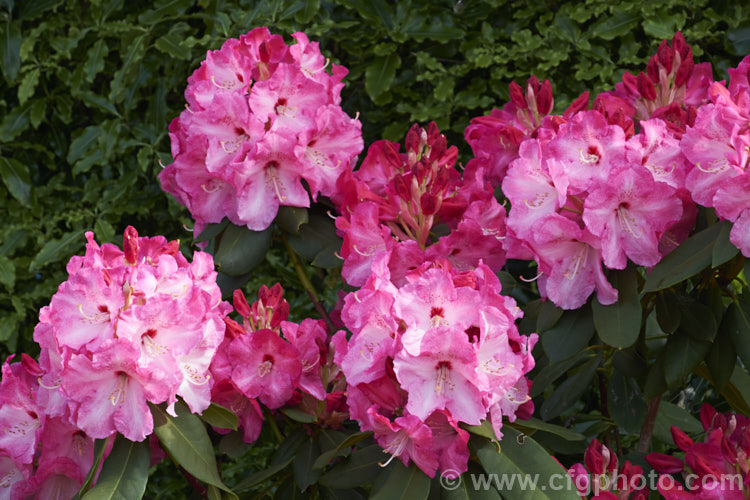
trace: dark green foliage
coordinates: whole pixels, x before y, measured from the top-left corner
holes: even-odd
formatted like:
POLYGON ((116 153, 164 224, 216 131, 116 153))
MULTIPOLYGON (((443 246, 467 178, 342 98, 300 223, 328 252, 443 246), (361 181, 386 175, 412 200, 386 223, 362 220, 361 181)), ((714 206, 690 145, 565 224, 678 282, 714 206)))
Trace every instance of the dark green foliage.
POLYGON ((559 110, 584 90, 610 89, 624 70, 640 70, 661 39, 681 28, 698 60, 711 60, 720 78, 748 51, 748 25, 741 24, 740 5, 733 2, 599 2, 443 1, 407 0, 395 2, 285 0, 281 1, 163 0, 155 2, 114 0, 47 0, 30 2, 0 1, 0 177, 0 351, 4 355, 15 351, 36 352, 30 336, 39 311, 65 277, 64 265, 71 255, 83 252, 83 231, 94 230, 98 242, 117 242, 127 224, 134 224, 143 235, 163 234, 189 242, 190 234, 182 225, 192 226, 188 213, 160 190, 156 177, 161 163, 171 162, 167 125, 183 109, 185 81, 210 49, 218 49, 224 40, 265 24, 285 36, 300 29, 319 42, 325 55, 350 69, 342 104, 350 114, 360 113, 367 144, 382 137, 399 141, 411 123, 435 120, 461 148, 463 164, 469 159, 469 148, 461 142, 462 131, 471 119, 505 103, 510 80, 524 82, 531 73, 552 80, 559 110))

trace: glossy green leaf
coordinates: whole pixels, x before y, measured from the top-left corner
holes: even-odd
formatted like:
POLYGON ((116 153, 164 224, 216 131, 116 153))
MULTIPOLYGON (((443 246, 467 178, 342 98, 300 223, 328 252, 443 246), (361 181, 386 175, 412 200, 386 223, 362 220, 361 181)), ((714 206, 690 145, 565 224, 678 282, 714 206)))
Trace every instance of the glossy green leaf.
POLYGON ((431 481, 429 477, 423 472, 412 462, 408 468, 404 466, 400 460, 394 460, 392 464, 382 472, 375 481, 370 499, 373 500, 426 500, 430 492, 431 481))
POLYGON ((247 452, 251 445, 243 441, 244 431, 233 431, 221 437, 218 448, 218 451, 232 458, 237 459, 243 456, 247 452))
POLYGON ((714 245, 725 224, 731 224, 727 221, 722 221, 692 236, 664 258, 655 266, 651 270, 644 285, 643 292, 651 292, 670 287, 698 273, 711 264, 712 260, 714 245))
POLYGON ((612 16, 605 17, 602 21, 596 24, 592 27, 590 32, 592 36, 598 37, 606 40, 610 40, 623 35, 631 31, 638 24, 640 17, 636 12, 626 12, 614 11, 612 16))
POLYGON ((669 387, 675 387, 707 356, 710 350, 711 346, 710 342, 697 340, 692 337, 686 332, 680 329, 675 334, 671 335, 665 347, 664 372, 666 382, 669 387))
POLYGON ((726 314, 725 317, 714 340, 710 351, 706 359, 706 363, 712 378, 713 386, 720 392, 725 389, 729 381, 736 366, 737 354, 733 341, 729 325, 725 324, 730 320, 726 314))
POLYGON ((540 415, 543 420, 549 420, 558 416, 572 406, 584 392, 590 388, 597 369, 602 358, 598 354, 596 357, 584 363, 579 370, 559 385, 551 395, 543 401, 540 411, 540 415))
POLYGON ((746 293, 740 296, 740 300, 729 305, 722 323, 722 328, 727 330, 729 334, 737 353, 745 366, 750 368, 750 296, 746 293))
POLYGON ((60 239, 47 241, 38 254, 32 260, 29 266, 29 272, 33 273, 52 261, 66 260, 73 251, 81 248, 85 245, 84 230, 77 230, 63 235, 60 239))
POLYGON ((309 261, 315 266, 326 268, 340 267, 343 263, 336 255, 341 248, 342 240, 337 236, 334 221, 327 216, 316 214, 309 214, 309 223, 301 225, 298 234, 288 234, 287 238, 290 245, 300 256, 309 261))
MULTIPOLYGON (((353 488, 367 483, 371 483, 382 470, 382 468, 379 464, 386 462, 390 457, 379 445, 371 445, 353 452, 348 459, 336 465, 320 477, 319 484, 334 489, 340 489, 353 488)), ((395 459, 393 463, 400 463, 399 459, 395 459)))
POLYGON ((19 21, 11 22, 10 20, 0 25, 0 60, 2 63, 0 66, 7 82, 11 83, 16 79, 20 66, 21 26, 19 21))
POLYGON ((608 407, 610 415, 622 432, 635 435, 639 434, 647 413, 647 404, 643 397, 638 385, 632 378, 626 377, 617 370, 615 370, 609 381, 607 396, 608 407))
POLYGON ((400 56, 396 53, 392 53, 385 56, 377 57, 369 64, 365 73, 365 88, 370 98, 374 101, 383 93, 389 89, 394 79, 397 70, 401 64, 400 56))
POLYGON ((288 407, 280 409, 283 413, 293 420, 303 423, 312 423, 317 421, 317 417, 298 408, 294 407, 288 407))
POLYGON ((148 440, 133 442, 119 436, 110 454, 104 462, 102 469, 97 479, 96 485, 83 495, 82 500, 137 500, 141 499, 145 491, 148 480, 150 453, 148 440))
POLYGON ((739 250, 735 245, 731 243, 729 239, 732 226, 731 224, 722 224, 721 232, 719 234, 714 244, 712 255, 712 267, 717 267, 727 262, 736 256, 739 250))
POLYGON ((570 441, 577 441, 584 440, 585 436, 568 428, 546 422, 531 416, 531 419, 519 419, 514 423, 509 425, 520 430, 525 430, 540 431, 550 433, 570 441))
POLYGON ((63 0, 34 0, 32 1, 23 1, 19 2, 17 13, 17 19, 22 20, 31 20, 36 19, 46 12, 60 5, 63 0))
POLYGON ((299 428, 287 436, 284 440, 277 448, 271 460, 271 465, 275 465, 294 458, 298 449, 307 438, 307 435, 303 428, 299 428))
POLYGON ((0 175, 9 193, 26 207, 30 207, 31 181, 30 174, 27 166, 17 160, 10 158, 0 157, 0 175))
POLYGON ((304 2, 304 6, 296 15, 296 19, 298 23, 304 24, 309 23, 314 17, 317 13, 320 8, 320 0, 307 0, 304 2))
POLYGON ((209 224, 205 227, 201 233, 194 238, 194 243, 199 243, 208 241, 220 234, 224 229, 230 225, 230 222, 228 218, 224 218, 221 222, 217 223, 209 224))
POLYGON ((586 346, 594 333, 594 324, 591 309, 586 306, 575 310, 565 311, 555 326, 544 332, 541 337, 543 349, 552 362, 563 360, 576 354, 586 346))
POLYGON ((537 333, 542 334, 555 326, 562 316, 563 316, 564 310, 556 306, 551 301, 547 300, 540 303, 539 307, 539 311, 537 319, 537 333))
POLYGON ((93 458, 93 463, 79 490, 72 500, 77 500, 90 489, 95 477, 99 470, 100 465, 109 440, 115 437, 111 437, 106 439, 97 439, 94 441, 93 458))
POLYGON ((320 454, 320 449, 316 441, 309 436, 297 450, 296 455, 293 461, 292 466, 295 481, 300 491, 304 491, 313 484, 316 483, 321 473, 320 469, 315 469, 313 465, 315 461, 320 454))
POLYGON ((534 378, 534 383, 531 389, 531 396, 535 397, 543 392, 545 388, 549 386, 569 370, 590 359, 596 356, 596 352, 583 350, 573 356, 564 360, 551 363, 540 370, 534 378))
POLYGON ((87 155, 91 149, 96 143, 97 139, 102 135, 103 131, 99 126, 90 126, 85 129, 84 132, 71 142, 67 157, 67 161, 72 164, 87 155))
POLYGON ((667 390, 667 384, 665 376, 665 368, 666 350, 664 349, 659 354, 649 370, 644 387, 644 397, 648 399, 659 395, 667 390))
POLYGON ((238 417, 230 410, 216 403, 211 403, 209 407, 200 415, 200 418, 208 424, 218 428, 225 429, 237 430, 238 426, 238 417))
POLYGON ((743 56, 750 53, 750 25, 744 23, 739 27, 727 31, 726 36, 731 42, 736 55, 743 56))
POLYGON ((613 347, 620 348, 627 348, 634 344, 638 337, 641 327, 641 305, 638 294, 637 272, 635 266, 631 265, 624 270, 610 272, 609 280, 613 287, 618 290, 618 301, 614 304, 606 306, 602 305, 597 301, 592 301, 593 320, 598 334, 601 340, 613 347))
POLYGON ((9 258, 3 255, 0 255, 0 282, 6 286, 8 290, 12 290, 14 288, 16 275, 15 266, 14 262, 9 258))
POLYGON ((272 477, 278 473, 287 469, 294 459, 294 457, 290 457, 285 461, 272 465, 266 469, 255 473, 247 477, 235 485, 234 490, 238 492, 243 492, 255 486, 272 477))
POLYGON ((670 429, 673 424, 688 434, 697 434, 703 431, 700 421, 689 412, 677 405, 666 401, 662 401, 659 407, 653 433, 654 437, 666 443, 673 443, 670 429))
POLYGON ((200 481, 213 485, 227 492, 231 498, 238 498, 222 481, 217 468, 213 446, 203 423, 197 415, 191 414, 185 403, 179 402, 174 406, 178 417, 173 417, 167 413, 164 405, 157 406, 150 404, 151 411, 154 418, 154 433, 158 438, 161 445, 180 466, 200 481))
POLYGON ((16 138, 27 130, 30 120, 31 112, 33 108, 33 101, 30 101, 25 104, 16 107, 5 115, 0 123, 0 142, 7 141, 11 141, 16 138))
POLYGON ((706 341, 712 341, 718 328, 718 322, 714 316, 712 309, 708 306, 690 297, 688 297, 679 303, 681 316, 680 323, 680 329, 686 332, 692 337, 697 340, 706 341))
MULTIPOLYGON (((468 467, 468 471, 460 476, 460 479, 456 479, 437 477, 437 487, 440 487, 440 500, 501 500, 500 493, 493 487, 489 487, 481 481, 487 475, 482 468, 474 462, 469 462, 468 467)), ((432 488, 436 487, 434 482, 432 488)))
POLYGON ((240 276, 249 272, 262 262, 271 244, 272 232, 271 228, 261 231, 252 231, 246 228, 230 224, 225 228, 214 257, 215 262, 219 271, 230 276, 240 276))
POLYGON ((160 37, 154 42, 154 46, 160 51, 167 55, 177 59, 182 59, 189 60, 191 57, 191 52, 189 48, 181 46, 180 42, 182 41, 181 37, 171 33, 168 33, 160 37))
POLYGON ((365 19, 379 23, 387 30, 391 30, 393 27, 392 14, 391 9, 385 0, 343 0, 341 3, 357 10, 360 15, 365 19))
POLYGON ((149 34, 147 33, 137 36, 128 46, 127 52, 123 54, 121 64, 115 73, 110 85, 109 100, 117 102, 121 99, 124 93, 127 89, 127 82, 138 73, 134 70, 142 59, 149 34))
POLYGON ((499 489, 506 498, 538 500, 581 500, 572 481, 567 480, 563 467, 550 456, 550 454, 531 437, 523 435, 514 429, 504 427, 500 453, 490 442, 483 440, 472 440, 479 461, 490 478, 497 477, 498 481, 512 478, 516 479, 511 485, 509 481, 499 489), (532 489, 523 481, 527 478, 536 477, 539 485, 554 485, 563 489, 532 489))
POLYGON ((284 231, 291 234, 298 234, 301 227, 305 224, 309 222, 308 209, 304 207, 283 206, 279 208, 278 214, 274 222, 284 231))
POLYGON ((89 82, 93 82, 97 74, 104 69, 104 61, 109 49, 104 39, 99 39, 92 45, 87 54, 87 60, 85 64, 86 76, 86 80, 89 82))
POLYGON ((668 292, 657 295, 656 304, 656 318, 661 329, 664 333, 671 334, 675 332, 679 326, 681 317, 679 304, 675 295, 668 292))
POLYGON ((335 448, 327 451, 319 456, 316 460, 313 465, 314 468, 324 468, 334 457, 339 456, 354 445, 372 436, 372 431, 362 432, 352 434, 338 444, 335 448))

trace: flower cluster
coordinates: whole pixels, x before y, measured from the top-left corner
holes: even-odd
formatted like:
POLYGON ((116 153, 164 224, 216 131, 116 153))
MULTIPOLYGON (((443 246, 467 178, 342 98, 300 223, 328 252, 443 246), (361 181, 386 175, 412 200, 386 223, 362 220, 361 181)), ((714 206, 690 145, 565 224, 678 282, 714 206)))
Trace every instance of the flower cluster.
MULTIPOLYGON (((340 392, 327 393, 329 382, 335 387, 340 371, 330 363, 328 336, 324 321, 306 318, 299 324, 287 321, 290 306, 283 296, 282 286, 278 283, 269 289, 264 284, 259 291, 259 299, 250 306, 240 289, 234 292, 235 309, 243 319, 242 325, 227 317, 227 334, 210 367, 215 380, 211 400, 228 408, 239 417, 244 441, 250 443, 258 438, 262 424, 262 413, 259 402, 271 410, 287 405, 297 405, 322 420, 341 419, 342 411, 334 416, 340 392), (322 407, 316 403, 327 401, 322 407)), ((220 433, 229 431, 217 429, 220 433)))
POLYGON ((700 419, 705 432, 704 441, 696 442, 676 426, 670 427, 675 445, 684 452, 684 460, 673 456, 659 453, 652 453, 646 456, 648 463, 661 474, 691 473, 690 481, 686 482, 687 490, 681 485, 671 482, 667 488, 660 482, 659 491, 666 500, 708 499, 741 500, 747 498, 750 493, 750 468, 748 460, 750 456, 750 419, 742 415, 718 413, 710 404, 703 404, 700 413, 700 419))
POLYGON ((41 346, 40 361, 41 371, 36 400, 49 416, 66 420, 93 438, 106 438, 117 432, 134 441, 141 441, 153 431, 153 421, 147 403, 157 404, 167 402, 171 414, 178 395, 198 414, 210 405, 211 385, 208 368, 217 348, 224 338, 225 324, 223 319, 231 309, 230 304, 222 302, 212 258, 208 253, 196 252, 190 264, 180 252, 177 241, 168 242, 164 237, 139 237, 135 229, 129 225, 124 234, 124 251, 111 244, 98 245, 90 232, 86 234, 88 242, 85 255, 72 257, 67 267, 69 279, 61 284, 51 303, 40 311, 40 321, 34 332, 34 339, 41 346))
POLYGON ((584 455, 584 464, 578 463, 568 469, 568 473, 583 499, 590 495, 591 500, 647 500, 649 493, 643 481, 643 468, 626 461, 620 469, 617 455, 606 446, 594 438, 587 448, 584 455))
POLYGON ((336 220, 336 226, 343 239, 341 255, 344 260, 342 275, 351 285, 362 286, 370 275, 372 262, 382 253, 390 254, 391 280, 402 283, 405 273, 428 260, 445 257, 459 270, 474 268, 481 259, 496 272, 506 263, 502 240, 505 230, 505 210, 494 198, 492 188, 483 180, 483 169, 477 169, 472 176, 460 174, 454 167, 457 157, 457 147, 448 145, 434 122, 425 130, 415 124, 407 133, 405 153, 399 153, 399 144, 384 140, 372 144, 359 170, 342 174, 338 182, 339 193, 336 199, 341 215, 336 220))
POLYGON ((189 79, 185 93, 187 108, 169 126, 174 161, 160 173, 162 188, 173 195, 190 210, 196 221, 196 233, 207 224, 219 222, 225 217, 235 224, 260 231, 270 225, 281 205, 307 207, 319 195, 331 196, 341 171, 350 170, 363 145, 360 122, 349 117, 340 107, 340 94, 347 69, 333 64, 332 75, 326 72, 327 61, 321 54, 317 42, 310 42, 304 33, 292 34, 297 43, 288 47, 280 35, 271 35, 266 27, 255 29, 238 39, 229 39, 220 50, 209 52, 206 59, 189 79), (309 185, 310 193, 303 186, 302 179, 309 185))
POLYGON ((529 80, 525 95, 517 84, 511 84, 511 102, 501 111, 495 110, 490 117, 475 118, 464 134, 476 153, 475 162, 495 161, 494 174, 511 203, 504 246, 510 258, 533 259, 539 264, 539 291, 565 310, 581 307, 595 289, 600 303, 609 305, 617 300, 617 291, 611 287, 602 269, 624 269, 629 261, 651 268, 688 236, 697 215, 696 203, 716 207, 719 215, 737 222, 731 240, 741 248, 750 241, 744 220, 750 220, 748 183, 738 182, 725 186, 716 201, 712 201, 722 179, 743 175, 747 157, 743 124, 748 117, 737 110, 747 101, 747 64, 734 71, 729 91, 719 83, 712 83, 710 64, 693 64, 692 52, 679 32, 670 44, 664 41, 644 72, 635 77, 627 72, 614 91, 604 92, 595 97, 592 109, 588 109, 588 94, 583 94, 561 115, 550 115, 551 88, 534 78, 529 80), (498 130, 519 132, 498 134, 498 130), (709 98, 723 105, 708 103, 709 98))
POLYGON ((501 437, 502 417, 514 421, 517 415, 531 416, 533 405, 528 394, 531 382, 524 376, 535 366, 531 351, 537 339, 535 333, 528 337, 519 334, 514 322, 521 314, 513 299, 499 295, 500 283, 489 267, 480 263, 475 270, 459 272, 443 259, 427 262, 405 275, 404 284, 398 287, 391 281, 387 254, 383 253, 373 261, 373 272, 361 289, 346 296, 341 318, 353 333, 348 342, 343 332, 334 336, 335 360, 347 378, 350 416, 358 421, 362 429, 373 431, 376 439, 386 452, 408 464, 410 460, 432 477, 437 470, 465 471, 469 454, 467 446, 468 433, 458 426, 459 421, 476 426, 489 416, 497 435, 501 437))

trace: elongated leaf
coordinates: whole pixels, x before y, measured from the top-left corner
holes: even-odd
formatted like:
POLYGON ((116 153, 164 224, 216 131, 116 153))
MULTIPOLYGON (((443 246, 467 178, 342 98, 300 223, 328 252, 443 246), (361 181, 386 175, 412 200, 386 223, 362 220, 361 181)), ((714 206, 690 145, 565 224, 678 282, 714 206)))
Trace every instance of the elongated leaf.
POLYGON ((730 330, 723 323, 729 319, 726 316, 713 342, 706 361, 712 380, 714 387, 720 392, 725 389, 737 364, 737 352, 733 343, 730 330))
POLYGON ((62 3, 62 0, 35 0, 33 1, 25 1, 19 2, 19 7, 17 13, 17 18, 21 20, 32 20, 38 18, 45 12, 56 7, 62 3))
POLYGON ((21 24, 17 21, 12 22, 10 20, 0 25, 0 62, 0 66, 7 82, 12 83, 16 78, 20 65, 21 29, 21 24))
POLYGON ((238 417, 230 410, 216 403, 211 403, 211 405, 204 411, 200 417, 208 424, 219 428, 237 430, 238 426, 238 417))
POLYGON ((0 157, 0 175, 10 194, 26 207, 30 207, 31 181, 28 167, 17 160, 9 158, 0 157))
POLYGON ((284 231, 291 234, 298 234, 301 227, 305 224, 309 222, 308 209, 304 207, 283 206, 279 208, 278 214, 274 222, 284 231))
POLYGON ((395 52, 384 56, 376 57, 367 68, 365 74, 365 89, 372 100, 376 101, 379 96, 390 88, 395 76, 397 70, 401 64, 400 56, 395 52))
POLYGON ((115 438, 111 437, 106 439, 96 439, 94 443, 94 451, 93 449, 94 458, 93 463, 77 494, 73 498, 73 500, 79 500, 81 496, 89 490, 100 465, 109 440, 115 438))
MULTIPOLYGON (((382 469, 379 464, 387 461, 391 457, 378 445, 372 445, 352 453, 348 460, 338 464, 320 478, 319 483, 320 485, 335 489, 340 489, 353 488, 373 481, 382 469)), ((393 461, 401 463, 397 458, 393 461)))
POLYGON ((706 341, 712 341, 718 328, 718 322, 715 317, 711 308, 695 299, 689 297, 680 302, 680 329, 686 332, 692 337, 697 340, 706 341))
POLYGON ((372 436, 372 432, 359 432, 351 435, 345 439, 334 448, 320 455, 316 460, 313 465, 314 468, 324 468, 334 457, 338 456, 355 444, 372 436))
POLYGON ((551 363, 540 370, 534 379, 534 384, 531 390, 531 396, 535 397, 543 392, 546 387, 547 387, 572 368, 597 355, 591 351, 582 350, 575 355, 567 359, 551 363))
POLYGON ((635 380, 624 376, 616 369, 609 381, 607 397, 609 413, 621 431, 631 434, 639 434, 647 413, 647 405, 635 380))
POLYGON ((369 21, 382 24, 385 29, 389 31, 393 28, 393 24, 391 10, 388 4, 385 0, 343 0, 341 3, 357 10, 360 15, 369 21))
POLYGON ((588 306, 575 310, 565 311, 559 321, 551 328, 542 334, 542 345, 551 362, 567 359, 582 350, 588 343, 594 333, 594 324, 591 310, 588 306))
POLYGON ((640 332, 642 311, 637 289, 637 274, 635 266, 631 264, 625 270, 612 272, 609 277, 610 282, 618 291, 618 301, 614 304, 607 306, 602 305, 597 301, 592 302, 593 320, 598 334, 602 341, 616 348, 627 348, 634 344, 640 332))
POLYGON ((540 303, 538 316, 537 319, 537 333, 541 334, 554 327, 563 315, 564 311, 556 306, 550 301, 545 301, 540 303))
POLYGON ((4 284, 9 290, 13 290, 15 283, 15 265, 13 261, 4 255, 0 255, 0 283, 4 284))
POLYGON ((129 499, 140 500, 144 494, 148 480, 148 474, 150 455, 149 444, 147 440, 140 442, 133 442, 119 436, 110 454, 104 463, 96 485, 83 496, 81 500, 125 500, 129 499))
POLYGON ((372 493, 370 497, 371 500, 425 500, 429 496, 431 483, 430 478, 423 472, 412 462, 408 468, 403 465, 400 460, 394 460, 390 467, 383 471, 375 482, 372 493))
POLYGON ((740 298, 740 302, 730 304, 725 314, 725 318, 722 322, 722 327, 729 331, 729 334, 737 353, 745 366, 750 368, 750 304, 746 304, 750 298, 743 294, 740 298))
POLYGON ((673 443, 670 427, 675 425, 687 433, 692 434, 696 434, 702 431, 702 425, 693 415, 677 405, 666 401, 661 401, 655 422, 653 436, 666 443, 673 443))
POLYGON ((600 357, 598 354, 596 357, 586 362, 576 373, 566 380, 553 392, 551 396, 544 401, 540 410, 540 415, 543 420, 547 420, 557 417, 570 407, 577 401, 581 394, 590 388, 592 380, 600 363, 600 357))
POLYGON ((652 269, 645 282, 643 292, 651 292, 670 287, 696 274, 711 264, 715 242, 726 224, 731 224, 727 221, 722 221, 692 236, 664 258, 652 269))
POLYGON ((732 224, 722 224, 721 230, 714 244, 711 263, 712 267, 717 267, 731 260, 740 251, 735 245, 730 242, 729 238, 732 227, 732 224))
POLYGON ((531 419, 518 420, 514 423, 509 425, 517 429, 524 430, 542 431, 550 433, 569 441, 578 441, 586 439, 584 435, 561 426, 548 423, 534 417, 529 418, 531 419))
POLYGON ((320 454, 320 449, 317 443, 312 438, 308 438, 298 449, 292 465, 293 472, 295 481, 299 489, 304 492, 308 487, 318 481, 321 473, 320 469, 313 468, 314 461, 320 454))
POLYGON ((77 230, 64 235, 59 239, 49 241, 45 244, 37 255, 32 260, 29 266, 29 272, 33 273, 40 269, 49 262, 61 260, 67 260, 73 249, 82 247, 85 241, 83 237, 85 230, 77 230))
POLYGON ((104 69, 104 61, 108 51, 108 47, 104 39, 98 39, 89 50, 86 65, 85 63, 86 77, 86 81, 93 82, 97 74, 104 69))
POLYGON ((342 263, 335 255, 341 248, 342 240, 337 236, 334 221, 327 216, 316 214, 310 214, 308 223, 301 225, 297 234, 288 234, 287 239, 292 248, 302 257, 316 266, 326 268, 339 267, 342 263))
POLYGON ((31 104, 35 101, 30 101, 25 104, 14 108, 4 116, 0 125, 0 142, 7 141, 11 141, 27 130, 29 124, 32 108, 31 104))
POLYGON ((607 40, 611 40, 621 36, 631 31, 637 25, 640 20, 640 14, 633 12, 626 12, 615 12, 612 16, 604 18, 603 21, 593 26, 592 30, 592 35, 607 40))
POLYGON ((211 441, 204 425, 198 416, 190 413, 188 407, 179 401, 175 407, 178 416, 175 418, 168 414, 164 406, 150 405, 155 424, 154 432, 157 436, 161 444, 178 463, 188 472, 199 480, 217 487, 228 493, 231 498, 237 498, 235 494, 223 483, 219 474, 211 441))
POLYGON ((122 58, 122 64, 115 73, 110 86, 109 101, 119 101, 126 90, 126 79, 132 77, 133 73, 137 74, 137 65, 142 58, 145 51, 146 42, 149 34, 148 33, 137 36, 129 45, 127 51, 122 58))
POLYGON ((281 411, 290 418, 298 422, 305 423, 312 423, 317 421, 317 417, 300 409, 296 407, 289 407, 281 409, 281 411))
POLYGON ((240 276, 249 272, 264 260, 266 253, 270 247, 272 231, 270 227, 263 231, 252 231, 244 227, 240 227, 232 224, 226 227, 215 255, 215 261, 218 268, 221 272, 230 276, 240 276))
POLYGON ((680 324, 680 309, 679 304, 675 295, 669 292, 658 295, 656 303, 656 316, 659 326, 664 333, 671 334, 676 331, 680 324))
POLYGON ((84 133, 79 136, 71 142, 66 160, 71 164, 82 158, 87 154, 98 138, 102 135, 103 131, 99 126, 90 126, 85 129, 84 133))
POLYGON ((286 437, 286 438, 277 449, 272 458, 271 463, 273 465, 286 461, 295 456, 298 449, 307 438, 307 435, 302 428, 297 430, 286 437))
POLYGON ((167 34, 162 36, 155 41, 154 45, 158 50, 171 57, 178 59, 188 60, 191 56, 191 49, 184 47, 179 43, 182 39, 175 34, 167 34))
POLYGON ((665 349, 664 374, 668 387, 675 387, 707 356, 710 350, 711 346, 710 342, 700 341, 695 339, 679 328, 676 333, 670 336, 665 349))
POLYGON ((199 235, 194 238, 194 242, 197 243, 208 241, 215 237, 225 229, 230 223, 229 218, 224 218, 221 222, 212 224, 208 224, 199 235))
POLYGON ((273 465, 266 469, 252 474, 235 485, 234 490, 238 492, 242 492, 247 490, 258 484, 259 484, 287 468, 291 464, 294 459, 294 456, 283 462, 273 465))
POLYGON ((494 445, 484 440, 472 440, 479 461, 488 475, 489 483, 499 489, 505 498, 541 500, 580 500, 572 480, 568 480, 564 468, 550 456, 548 452, 531 437, 525 436, 510 427, 503 427, 504 435, 499 453, 494 445), (550 488, 554 485, 555 489, 550 488))
POLYGON ((449 477, 441 476, 437 479, 441 490, 440 500, 501 500, 500 493, 493 487, 487 487, 483 480, 487 476, 482 468, 474 462, 469 462, 467 472, 461 475, 459 479, 453 479, 449 477))

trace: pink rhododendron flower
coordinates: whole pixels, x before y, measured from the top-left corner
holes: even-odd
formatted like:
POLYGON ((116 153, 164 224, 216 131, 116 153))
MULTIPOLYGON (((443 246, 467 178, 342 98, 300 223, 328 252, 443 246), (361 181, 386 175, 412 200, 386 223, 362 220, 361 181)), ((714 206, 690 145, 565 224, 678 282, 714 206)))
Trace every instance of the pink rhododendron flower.
POLYGON ((50 415, 67 419, 91 437, 106 438, 117 431, 132 440, 142 440, 152 432, 153 424, 147 403, 167 403, 171 413, 178 396, 183 398, 193 412, 202 412, 210 403, 210 380, 208 366, 224 336, 225 326, 223 319, 230 309, 229 304, 222 302, 211 255, 196 251, 191 264, 178 251, 178 244, 159 237, 151 238, 139 237, 134 228, 127 227, 122 250, 111 244, 98 245, 89 232, 85 255, 72 258, 68 266, 69 280, 60 285, 49 306, 42 308, 34 336, 41 346, 40 400, 45 401, 50 415))
POLYGON ((266 27, 255 29, 237 39, 227 40, 220 50, 209 51, 206 59, 188 80, 185 96, 189 106, 169 125, 174 160, 159 176, 164 190, 172 194, 189 209, 196 221, 196 231, 208 224, 219 222, 226 216, 234 224, 261 231, 271 224, 280 206, 309 206, 311 197, 335 195, 336 180, 343 171, 351 170, 363 146, 360 122, 347 116, 340 107, 340 94, 347 69, 333 64, 331 73, 326 71, 327 62, 320 52, 317 42, 310 42, 302 32, 293 34, 297 44, 288 46, 279 35, 271 35, 266 27), (303 179, 310 188, 309 194, 302 183, 303 179))
POLYGON ((468 457, 467 436, 456 424, 463 422, 476 425, 489 417, 499 437, 504 415, 512 421, 517 413, 526 414, 523 408, 531 405, 525 374, 535 366, 531 351, 537 337, 520 336, 514 322, 521 314, 513 299, 499 295, 500 283, 492 270, 480 262, 476 269, 460 272, 444 259, 429 261, 406 273, 404 282, 397 285, 391 279, 387 252, 375 257, 371 274, 363 288, 345 296, 341 319, 353 333, 348 341, 342 332, 334 337, 335 362, 341 367, 348 383, 348 402, 351 418, 358 420, 363 430, 374 430, 376 439, 387 452, 408 464, 411 459, 427 474, 434 475, 438 468, 465 471, 468 457), (422 447, 413 447, 418 438, 422 440, 422 447))

